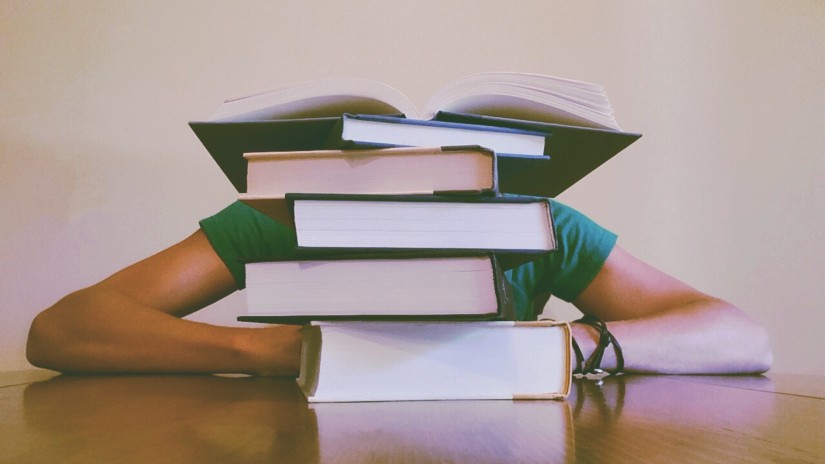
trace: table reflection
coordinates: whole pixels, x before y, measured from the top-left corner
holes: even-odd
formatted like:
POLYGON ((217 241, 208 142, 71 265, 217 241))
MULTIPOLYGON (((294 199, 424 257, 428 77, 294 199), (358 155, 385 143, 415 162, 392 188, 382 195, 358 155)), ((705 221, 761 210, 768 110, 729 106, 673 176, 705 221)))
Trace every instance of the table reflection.
POLYGON ((514 402, 510 401, 446 401, 307 404, 292 380, 245 377, 233 378, 209 376, 62 376, 29 385, 24 392, 24 417, 30 439, 40 444, 37 454, 47 460, 61 461, 84 460, 94 448, 94 461, 141 462, 189 461, 194 462, 395 462, 400 455, 418 462, 566 462, 572 449, 572 424, 568 404, 563 401, 514 402))
POLYGON ((29 385, 24 392, 24 416, 30 440, 38 444, 36 453, 43 462, 232 462, 312 462, 317 460, 318 450, 316 424, 300 393, 291 381, 251 377, 232 378, 212 376, 61 376, 29 385))
POLYGON ((571 405, 575 431, 575 453, 579 462, 764 462, 766 456, 782 460, 796 453, 791 449, 784 449, 760 438, 773 432, 767 432, 775 410, 773 395, 757 393, 749 390, 757 386, 770 391, 770 380, 760 376, 731 376, 725 381, 730 387, 708 384, 709 378, 654 376, 619 376, 606 378, 601 382, 577 379, 568 401, 571 405))
POLYGON ((22 444, 17 444, 17 461, 56 462, 333 462, 337 463, 396 462, 550 463, 555 462, 681 462, 816 461, 817 438, 804 431, 785 430, 787 408, 800 408, 796 421, 814 404, 811 426, 820 426, 823 401, 770 393, 770 380, 763 377, 729 377, 713 382, 700 378, 656 376, 612 376, 600 383, 577 379, 567 401, 451 401, 307 404, 293 380, 246 377, 192 376, 59 376, 26 386, 22 393, 22 444))

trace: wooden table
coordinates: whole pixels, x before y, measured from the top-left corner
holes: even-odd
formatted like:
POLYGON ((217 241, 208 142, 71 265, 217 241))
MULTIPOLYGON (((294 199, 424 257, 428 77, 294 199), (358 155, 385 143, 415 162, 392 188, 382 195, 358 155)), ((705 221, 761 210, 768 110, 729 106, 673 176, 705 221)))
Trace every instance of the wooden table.
POLYGON ((329 404, 308 405, 291 380, 244 377, 194 376, 56 376, 48 371, 0 372, 0 463, 164 463, 329 462, 340 463, 403 462, 500 463, 599 462, 667 463, 678 462, 794 462, 825 462, 825 378, 773 375, 758 377, 631 376, 607 378, 602 385, 579 380, 567 401, 467 401, 329 404))

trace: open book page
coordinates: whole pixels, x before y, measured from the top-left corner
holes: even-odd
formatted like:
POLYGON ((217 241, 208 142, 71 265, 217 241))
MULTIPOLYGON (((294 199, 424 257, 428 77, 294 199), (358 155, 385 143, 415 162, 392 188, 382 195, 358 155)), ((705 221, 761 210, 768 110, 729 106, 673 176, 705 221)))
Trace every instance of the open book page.
POLYGON ((259 92, 249 95, 234 97, 226 100, 211 117, 210 120, 242 121, 257 120, 314 118, 321 117, 337 117, 344 113, 371 114, 405 114, 409 117, 416 117, 418 113, 416 106, 403 93, 388 85, 374 80, 355 78, 332 78, 310 81, 299 85, 259 92))
POLYGON ((476 74, 459 79, 443 87, 433 95, 423 110, 419 110, 411 100, 395 88, 375 80, 356 78, 335 78, 316 80, 293 86, 227 99, 209 119, 215 121, 241 121, 335 117, 345 114, 402 115, 412 119, 430 119, 439 111, 463 113, 619 130, 609 101, 602 86, 585 82, 535 74, 498 72, 476 74))
POLYGON ((495 88, 506 87, 528 89, 535 92, 551 94, 596 110, 602 111, 611 108, 603 86, 586 82, 538 74, 507 72, 489 72, 463 77, 439 89, 430 99, 426 107, 432 111, 444 110, 441 105, 452 100, 451 95, 459 89, 477 86, 489 86, 495 88))
POLYGON ((442 89, 431 97, 424 112, 429 117, 440 111, 475 114, 526 120, 619 130, 619 126, 613 117, 612 107, 601 86, 545 76, 513 73, 487 73, 462 79, 442 89))

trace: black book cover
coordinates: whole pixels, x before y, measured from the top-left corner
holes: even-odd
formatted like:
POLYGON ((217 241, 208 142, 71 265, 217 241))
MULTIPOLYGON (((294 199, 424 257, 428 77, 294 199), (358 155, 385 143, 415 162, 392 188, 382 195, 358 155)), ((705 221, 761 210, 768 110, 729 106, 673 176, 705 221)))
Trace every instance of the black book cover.
MULTIPOLYGON (((510 125, 527 125, 530 129, 544 133, 549 138, 546 144, 546 157, 536 157, 498 155, 498 167, 499 191, 503 193, 549 197, 555 197, 638 139, 641 135, 609 130, 596 129, 449 113, 439 113, 438 120, 460 119, 462 123, 510 125)), ((242 154, 250 152, 313 150, 328 149, 331 137, 342 117, 327 118, 233 122, 207 121, 193 121, 188 124, 225 175, 240 194, 246 192, 247 163, 242 154)))
POLYGON ((546 159, 539 160, 526 157, 513 157, 499 164, 500 191, 508 193, 554 197, 570 187, 640 138, 641 134, 583 127, 460 113, 440 112, 434 118, 441 121, 469 124, 489 125, 544 133, 548 138, 545 148, 546 159))

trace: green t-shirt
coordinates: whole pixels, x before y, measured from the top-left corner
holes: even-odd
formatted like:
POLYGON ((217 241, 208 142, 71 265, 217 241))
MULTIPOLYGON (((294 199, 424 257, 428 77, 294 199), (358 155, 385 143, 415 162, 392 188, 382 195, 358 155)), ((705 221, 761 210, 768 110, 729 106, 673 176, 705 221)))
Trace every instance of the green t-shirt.
MULTIPOLYGON (((551 206, 557 237, 558 247, 556 251, 543 255, 538 259, 509 270, 505 274, 512 285, 516 313, 519 320, 533 320, 537 316, 551 294, 568 302, 574 300, 594 278, 601 268, 616 242, 616 235, 600 226, 583 214, 559 202, 551 200, 551 206)), ((243 261, 253 259, 279 260, 293 257, 296 238, 293 230, 241 202, 236 202, 216 214, 200 221, 200 225, 216 252, 230 270, 239 288, 245 288, 245 273, 243 261)))

